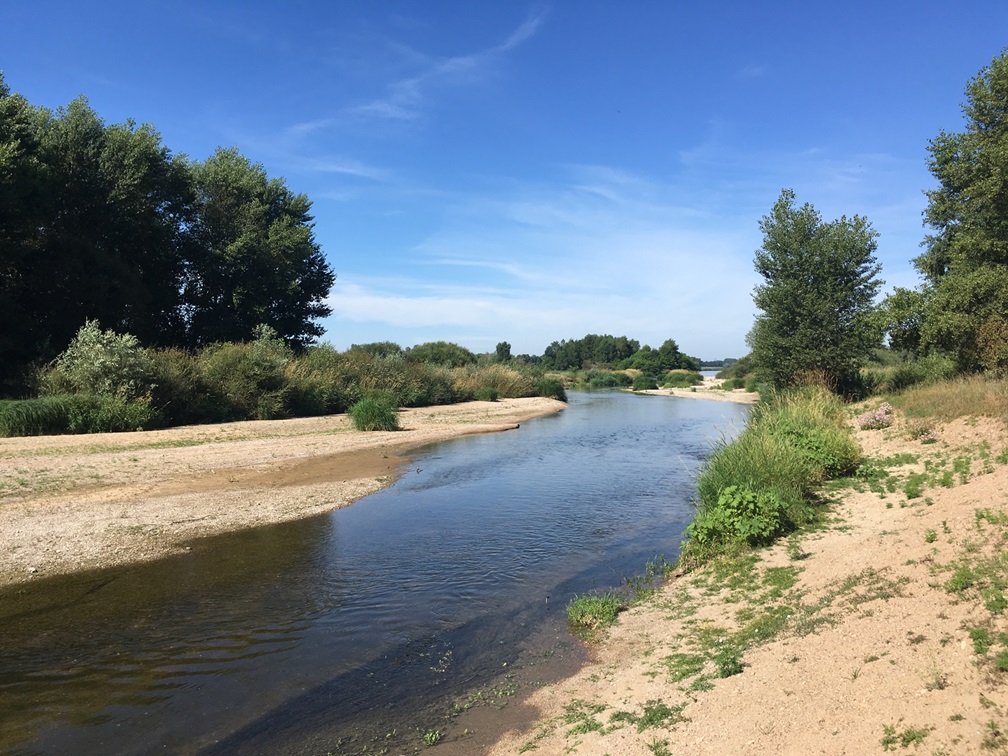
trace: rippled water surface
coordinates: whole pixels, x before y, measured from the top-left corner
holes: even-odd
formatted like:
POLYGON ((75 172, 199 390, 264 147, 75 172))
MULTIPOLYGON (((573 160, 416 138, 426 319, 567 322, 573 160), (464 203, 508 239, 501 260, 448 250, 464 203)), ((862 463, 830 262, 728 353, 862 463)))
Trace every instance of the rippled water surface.
POLYGON ((0 749, 21 753, 86 752, 324 752, 334 743, 365 743, 366 733, 409 721, 409 712, 438 706, 493 679, 537 629, 560 625, 565 604, 575 593, 616 586, 658 553, 672 558, 691 511, 693 475, 716 439, 741 427, 747 409, 726 403, 612 393, 571 395, 569 408, 557 415, 525 423, 517 431, 464 438, 423 450, 397 485, 329 515, 196 542, 190 554, 146 565, 36 582, 0 595, 0 749))

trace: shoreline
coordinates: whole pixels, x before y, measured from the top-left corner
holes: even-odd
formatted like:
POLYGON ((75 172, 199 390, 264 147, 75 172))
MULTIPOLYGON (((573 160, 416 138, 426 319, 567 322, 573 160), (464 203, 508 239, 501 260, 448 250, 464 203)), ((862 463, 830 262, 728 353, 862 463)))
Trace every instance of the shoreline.
POLYGON ((473 434, 515 430, 520 423, 563 410, 564 402, 538 397, 401 410, 399 432, 357 432, 346 415, 205 425, 129 433, 0 438, 0 535, 6 547, 0 555, 0 589, 48 576, 152 560, 189 550, 187 544, 196 538, 300 519, 344 507, 393 483, 409 464, 411 452, 423 446, 473 434))
POLYGON ((574 753, 820 754, 867 753, 923 745, 926 753, 983 753, 1008 751, 1008 626, 999 594, 990 593, 1005 578, 1002 545, 1008 537, 1008 451, 1008 429, 991 418, 963 418, 935 427, 936 443, 922 443, 913 422, 900 418, 890 429, 856 431, 866 458, 885 469, 883 478, 832 493, 826 522, 738 559, 673 576, 654 594, 625 611, 600 643, 588 645, 589 661, 573 675, 525 692, 515 704, 514 725, 485 753, 500 756, 533 751, 544 756, 574 753), (943 474, 960 459, 957 476, 943 474))

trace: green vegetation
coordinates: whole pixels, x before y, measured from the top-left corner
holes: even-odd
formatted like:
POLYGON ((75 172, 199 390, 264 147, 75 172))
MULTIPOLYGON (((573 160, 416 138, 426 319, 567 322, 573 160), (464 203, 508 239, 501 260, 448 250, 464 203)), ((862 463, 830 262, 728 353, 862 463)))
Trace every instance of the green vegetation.
POLYGON ((601 594, 576 597, 569 602, 567 606, 568 623, 575 634, 586 639, 596 639, 603 630, 616 622, 619 612, 626 608, 626 602, 618 595, 611 592, 601 594))
POLYGON ((689 370, 675 369, 665 374, 662 384, 664 388, 689 388, 702 383, 703 379, 702 375, 698 372, 689 370))
POLYGON ((357 430, 364 431, 393 431, 399 429, 398 416, 398 409, 394 402, 387 395, 366 398, 359 401, 349 408, 348 412, 357 430))
POLYGON ((856 384, 859 368, 881 341, 881 330, 874 315, 873 299, 881 283, 876 277, 880 269, 874 256, 877 234, 866 219, 856 216, 825 223, 809 203, 796 209, 794 193, 785 189, 769 214, 759 223, 764 235, 762 248, 756 252, 755 268, 765 281, 754 292, 754 302, 759 311, 749 337, 754 365, 780 389, 803 381, 803 375, 816 370, 826 385, 848 390, 856 384))
POLYGON ((685 565, 693 565, 706 561, 716 554, 740 546, 762 544, 816 517, 815 495, 824 481, 854 472, 861 460, 860 450, 847 427, 842 402, 823 388, 808 387, 787 393, 776 395, 755 408, 746 427, 736 440, 718 447, 703 470, 697 483, 697 510, 694 521, 687 529, 680 560, 685 565))
POLYGON ((588 334, 581 339, 554 341, 546 348, 540 362, 546 370, 588 370, 594 368, 607 368, 619 370, 636 369, 646 374, 657 375, 676 369, 699 370, 699 360, 681 353, 674 339, 668 339, 656 350, 647 345, 641 347, 638 341, 622 336, 588 334))
POLYGON ((203 162, 172 154, 152 125, 106 124, 82 96, 54 113, 12 92, 0 76, 0 174, 0 213, 4 250, 0 266, 0 391, 6 394, 22 393, 31 377, 31 366, 51 361, 89 319, 159 347, 197 348, 218 341, 248 341, 256 324, 266 321, 290 347, 301 349, 323 332, 317 321, 331 312, 325 301, 335 277, 314 237, 311 202, 232 149, 219 149, 203 162))
MULTIPOLYGON (((566 400, 561 381, 543 376, 541 369, 493 362, 454 368, 408 360, 394 344, 355 346, 343 354, 324 344, 296 354, 270 326, 258 326, 250 342, 213 344, 196 352, 174 349, 148 350, 131 337, 102 330, 90 320, 71 342, 66 352, 38 375, 39 399, 0 401, 0 435, 24 435, 134 430, 184 424, 338 414, 364 400, 382 396, 393 408, 438 405, 479 398, 490 399, 543 395, 566 400)), ((374 427, 390 427, 384 421, 374 427)))

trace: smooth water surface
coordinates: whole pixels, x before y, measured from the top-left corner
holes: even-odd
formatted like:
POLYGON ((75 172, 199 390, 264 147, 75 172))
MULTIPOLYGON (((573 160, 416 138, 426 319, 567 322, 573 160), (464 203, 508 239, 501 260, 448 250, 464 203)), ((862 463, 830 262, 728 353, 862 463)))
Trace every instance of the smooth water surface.
POLYGON ((434 706, 484 683, 515 659, 519 647, 538 626, 561 623, 566 602, 575 594, 618 585, 657 553, 672 558, 690 516, 694 474, 716 440, 741 428, 747 409, 730 403, 612 393, 572 393, 569 407, 560 414, 525 423, 517 431, 464 438, 422 450, 398 483, 345 509, 307 520, 198 541, 190 554, 150 564, 35 582, 0 595, 0 749, 18 753, 83 752, 263 752, 325 750, 330 742, 351 742, 369 727, 377 731, 418 708, 434 706))

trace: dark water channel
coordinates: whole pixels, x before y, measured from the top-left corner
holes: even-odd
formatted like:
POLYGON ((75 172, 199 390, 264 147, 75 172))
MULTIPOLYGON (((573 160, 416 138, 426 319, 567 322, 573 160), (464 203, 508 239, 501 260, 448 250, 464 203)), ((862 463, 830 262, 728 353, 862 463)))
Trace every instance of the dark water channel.
POLYGON ((574 393, 565 412, 523 424, 518 431, 459 439, 423 450, 398 484, 340 511, 303 521, 198 541, 189 554, 155 563, 35 582, 0 595, 0 751, 18 753, 195 753, 357 752, 383 734, 396 733, 396 750, 411 750, 426 726, 442 726, 455 701, 512 693, 516 684, 507 669, 528 668, 534 659, 577 648, 563 629, 565 603, 575 594, 619 585, 658 553, 672 558, 689 517, 694 474, 716 438, 742 427, 747 409, 728 403, 610 393, 574 393))

